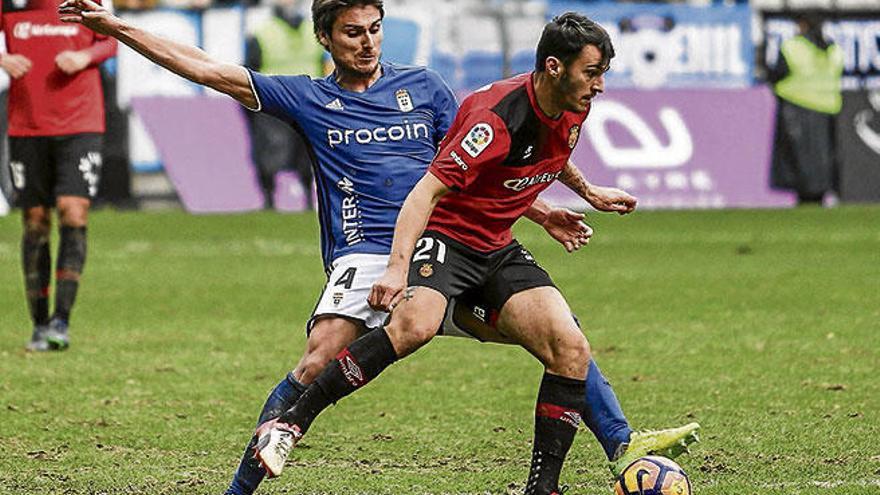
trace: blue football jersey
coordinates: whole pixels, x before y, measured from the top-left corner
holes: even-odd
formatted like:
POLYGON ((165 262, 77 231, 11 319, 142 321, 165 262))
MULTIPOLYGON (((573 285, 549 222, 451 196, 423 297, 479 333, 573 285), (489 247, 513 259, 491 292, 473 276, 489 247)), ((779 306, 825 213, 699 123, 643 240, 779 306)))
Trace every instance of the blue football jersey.
POLYGON ((314 155, 323 262, 326 268, 335 258, 352 253, 385 254, 390 252, 396 220, 403 201, 430 164, 438 146, 453 121, 458 106, 454 95, 439 75, 429 69, 382 63, 382 76, 364 93, 353 92, 340 87, 332 75, 322 79, 312 79, 307 76, 268 76, 255 72, 250 72, 259 110, 286 121, 303 133, 314 155))

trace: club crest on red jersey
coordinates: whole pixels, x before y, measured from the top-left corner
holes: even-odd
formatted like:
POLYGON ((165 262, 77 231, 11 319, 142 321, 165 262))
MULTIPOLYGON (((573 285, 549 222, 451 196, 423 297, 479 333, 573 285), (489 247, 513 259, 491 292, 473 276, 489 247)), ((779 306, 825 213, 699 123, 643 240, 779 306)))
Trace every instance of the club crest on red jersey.
POLYGON ((576 145, 579 137, 580 127, 579 125, 575 125, 570 128, 568 142, 569 148, 573 150, 576 145))
POLYGON ((475 124, 461 142, 461 146, 467 154, 473 158, 477 158, 491 143, 494 138, 494 129, 487 123, 480 123, 475 124))

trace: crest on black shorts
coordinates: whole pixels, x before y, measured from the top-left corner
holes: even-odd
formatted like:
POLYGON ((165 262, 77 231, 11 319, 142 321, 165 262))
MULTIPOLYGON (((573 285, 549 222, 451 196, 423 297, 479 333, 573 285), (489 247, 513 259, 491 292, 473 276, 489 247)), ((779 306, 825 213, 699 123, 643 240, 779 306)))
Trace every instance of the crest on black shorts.
POLYGON ((577 142, 579 137, 580 125, 573 125, 570 129, 568 141, 569 148, 573 150, 577 142))
POLYGON ((431 263, 423 263, 419 269, 419 273, 422 277, 427 278, 433 275, 434 271, 433 272, 433 267, 431 263))

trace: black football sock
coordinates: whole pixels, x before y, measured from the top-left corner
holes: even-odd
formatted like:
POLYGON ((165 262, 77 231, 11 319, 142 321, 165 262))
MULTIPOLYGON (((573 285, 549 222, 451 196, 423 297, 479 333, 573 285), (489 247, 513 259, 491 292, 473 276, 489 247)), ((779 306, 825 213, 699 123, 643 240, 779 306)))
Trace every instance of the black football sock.
POLYGON ((51 271, 51 258, 48 232, 37 229, 29 229, 25 227, 22 239, 22 263, 25 281, 26 296, 31 317, 35 325, 47 325, 49 318, 48 300, 51 271))
POLYGON ((56 278, 55 312, 53 317, 68 322, 70 317, 70 313, 77 294, 79 279, 82 273, 86 257, 87 246, 86 237, 86 227, 79 227, 61 226, 60 231, 59 253, 57 261, 56 278))
POLYGON ((584 407, 584 381, 545 373, 539 390, 535 414, 535 433, 530 472, 525 491, 525 495, 547 495, 558 490, 559 476, 566 456, 571 446, 581 419, 580 414, 584 407))
POLYGON ((355 341, 339 353, 334 361, 328 364, 293 407, 280 416, 280 421, 298 426, 301 433, 305 433, 313 421, 324 409, 360 388, 397 360, 397 356, 392 344, 384 328, 379 328, 368 333, 355 341))

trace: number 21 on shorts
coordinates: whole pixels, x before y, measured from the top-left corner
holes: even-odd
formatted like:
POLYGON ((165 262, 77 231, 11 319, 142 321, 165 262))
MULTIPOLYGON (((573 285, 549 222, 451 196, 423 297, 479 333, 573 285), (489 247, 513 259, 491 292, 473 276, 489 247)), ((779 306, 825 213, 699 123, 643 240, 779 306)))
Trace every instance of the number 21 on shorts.
POLYGON ((429 237, 422 237, 417 242, 415 248, 415 252, 412 259, 413 262, 422 261, 427 261, 432 259, 432 254, 435 254, 433 258, 436 262, 443 264, 445 262, 447 249, 445 243, 441 240, 429 237))

